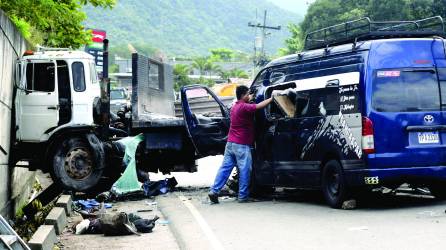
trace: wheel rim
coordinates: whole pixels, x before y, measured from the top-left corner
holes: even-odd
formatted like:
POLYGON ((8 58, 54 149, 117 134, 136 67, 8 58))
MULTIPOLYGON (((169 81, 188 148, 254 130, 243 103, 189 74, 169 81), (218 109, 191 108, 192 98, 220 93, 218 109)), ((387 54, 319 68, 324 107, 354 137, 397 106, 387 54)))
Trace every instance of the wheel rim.
POLYGON ((331 196, 337 196, 339 192, 340 186, 340 174, 333 170, 330 170, 327 176, 327 189, 331 196))
POLYGON ((65 170, 69 177, 79 180, 84 179, 91 175, 93 168, 93 162, 92 157, 90 153, 87 149, 83 148, 74 148, 69 151, 66 155, 64 164, 65 170))

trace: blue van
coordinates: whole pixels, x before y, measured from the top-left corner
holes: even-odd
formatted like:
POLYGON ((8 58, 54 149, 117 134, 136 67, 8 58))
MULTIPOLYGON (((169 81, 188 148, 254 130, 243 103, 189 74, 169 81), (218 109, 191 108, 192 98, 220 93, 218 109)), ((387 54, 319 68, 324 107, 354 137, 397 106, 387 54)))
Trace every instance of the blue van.
MULTIPOLYGON (((307 34, 304 52, 277 59, 271 62, 258 73, 250 88, 257 102, 273 96, 275 101, 266 109, 256 113, 256 138, 254 148, 254 156, 252 188, 258 190, 264 187, 286 187, 306 189, 321 189, 328 204, 336 209, 357 190, 384 186, 394 188, 404 183, 422 187, 428 187, 433 195, 442 198, 446 196, 446 46, 443 20, 440 16, 417 21, 399 22, 374 22, 366 18, 330 27, 307 34)), ((198 154, 205 156, 223 152, 229 125, 229 111, 210 90, 199 86, 189 86, 182 89, 182 105, 187 128, 198 154), (193 114, 188 101, 188 92, 200 88, 218 103, 221 114, 209 117, 193 114)))

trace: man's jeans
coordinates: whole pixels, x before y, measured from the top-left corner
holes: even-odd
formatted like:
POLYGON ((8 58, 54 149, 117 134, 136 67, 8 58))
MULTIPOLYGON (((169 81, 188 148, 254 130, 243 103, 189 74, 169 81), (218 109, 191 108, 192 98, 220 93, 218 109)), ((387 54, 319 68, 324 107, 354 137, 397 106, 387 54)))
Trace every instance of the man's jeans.
POLYGON ((224 157, 222 165, 219 169, 215 179, 214 184, 211 188, 211 193, 218 194, 225 184, 229 177, 231 173, 234 166, 238 166, 239 176, 239 200, 244 200, 248 198, 249 194, 249 187, 251 170, 252 160, 251 151, 251 147, 247 145, 238 144, 230 142, 227 142, 225 149, 224 157))

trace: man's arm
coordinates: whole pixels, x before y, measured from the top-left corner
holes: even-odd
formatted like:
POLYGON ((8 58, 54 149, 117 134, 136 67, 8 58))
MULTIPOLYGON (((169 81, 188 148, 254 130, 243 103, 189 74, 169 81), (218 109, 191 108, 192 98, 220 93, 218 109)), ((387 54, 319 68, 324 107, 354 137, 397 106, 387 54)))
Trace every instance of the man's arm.
POLYGON ((272 98, 272 97, 269 98, 257 104, 256 103, 256 107, 257 111, 258 109, 262 109, 266 107, 267 105, 271 103, 273 99, 272 98))

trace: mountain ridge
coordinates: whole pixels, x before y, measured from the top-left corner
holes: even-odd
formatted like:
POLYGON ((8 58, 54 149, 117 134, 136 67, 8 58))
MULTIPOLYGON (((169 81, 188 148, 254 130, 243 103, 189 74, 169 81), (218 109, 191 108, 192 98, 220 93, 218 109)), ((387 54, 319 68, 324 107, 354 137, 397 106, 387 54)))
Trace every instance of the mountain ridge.
MULTIPOLYGON (((273 30, 266 41, 265 48, 269 54, 275 54, 279 48, 284 47, 284 40, 290 36, 286 26, 291 22, 297 23, 303 19, 300 15, 280 8, 267 0, 155 0, 120 0, 113 10, 104 10, 88 6, 84 9, 88 17, 85 23, 85 27, 89 27, 106 30, 111 46, 122 45, 129 43, 144 43, 160 50, 169 55, 182 56, 188 56, 207 55, 210 48, 228 48, 249 53, 253 50, 256 29, 248 27, 248 22, 263 23, 263 10, 268 9, 267 26, 282 26, 280 31, 273 30), (258 14, 258 18, 256 22, 256 9, 258 14)), ((256 33, 260 35, 260 29, 256 33)))

